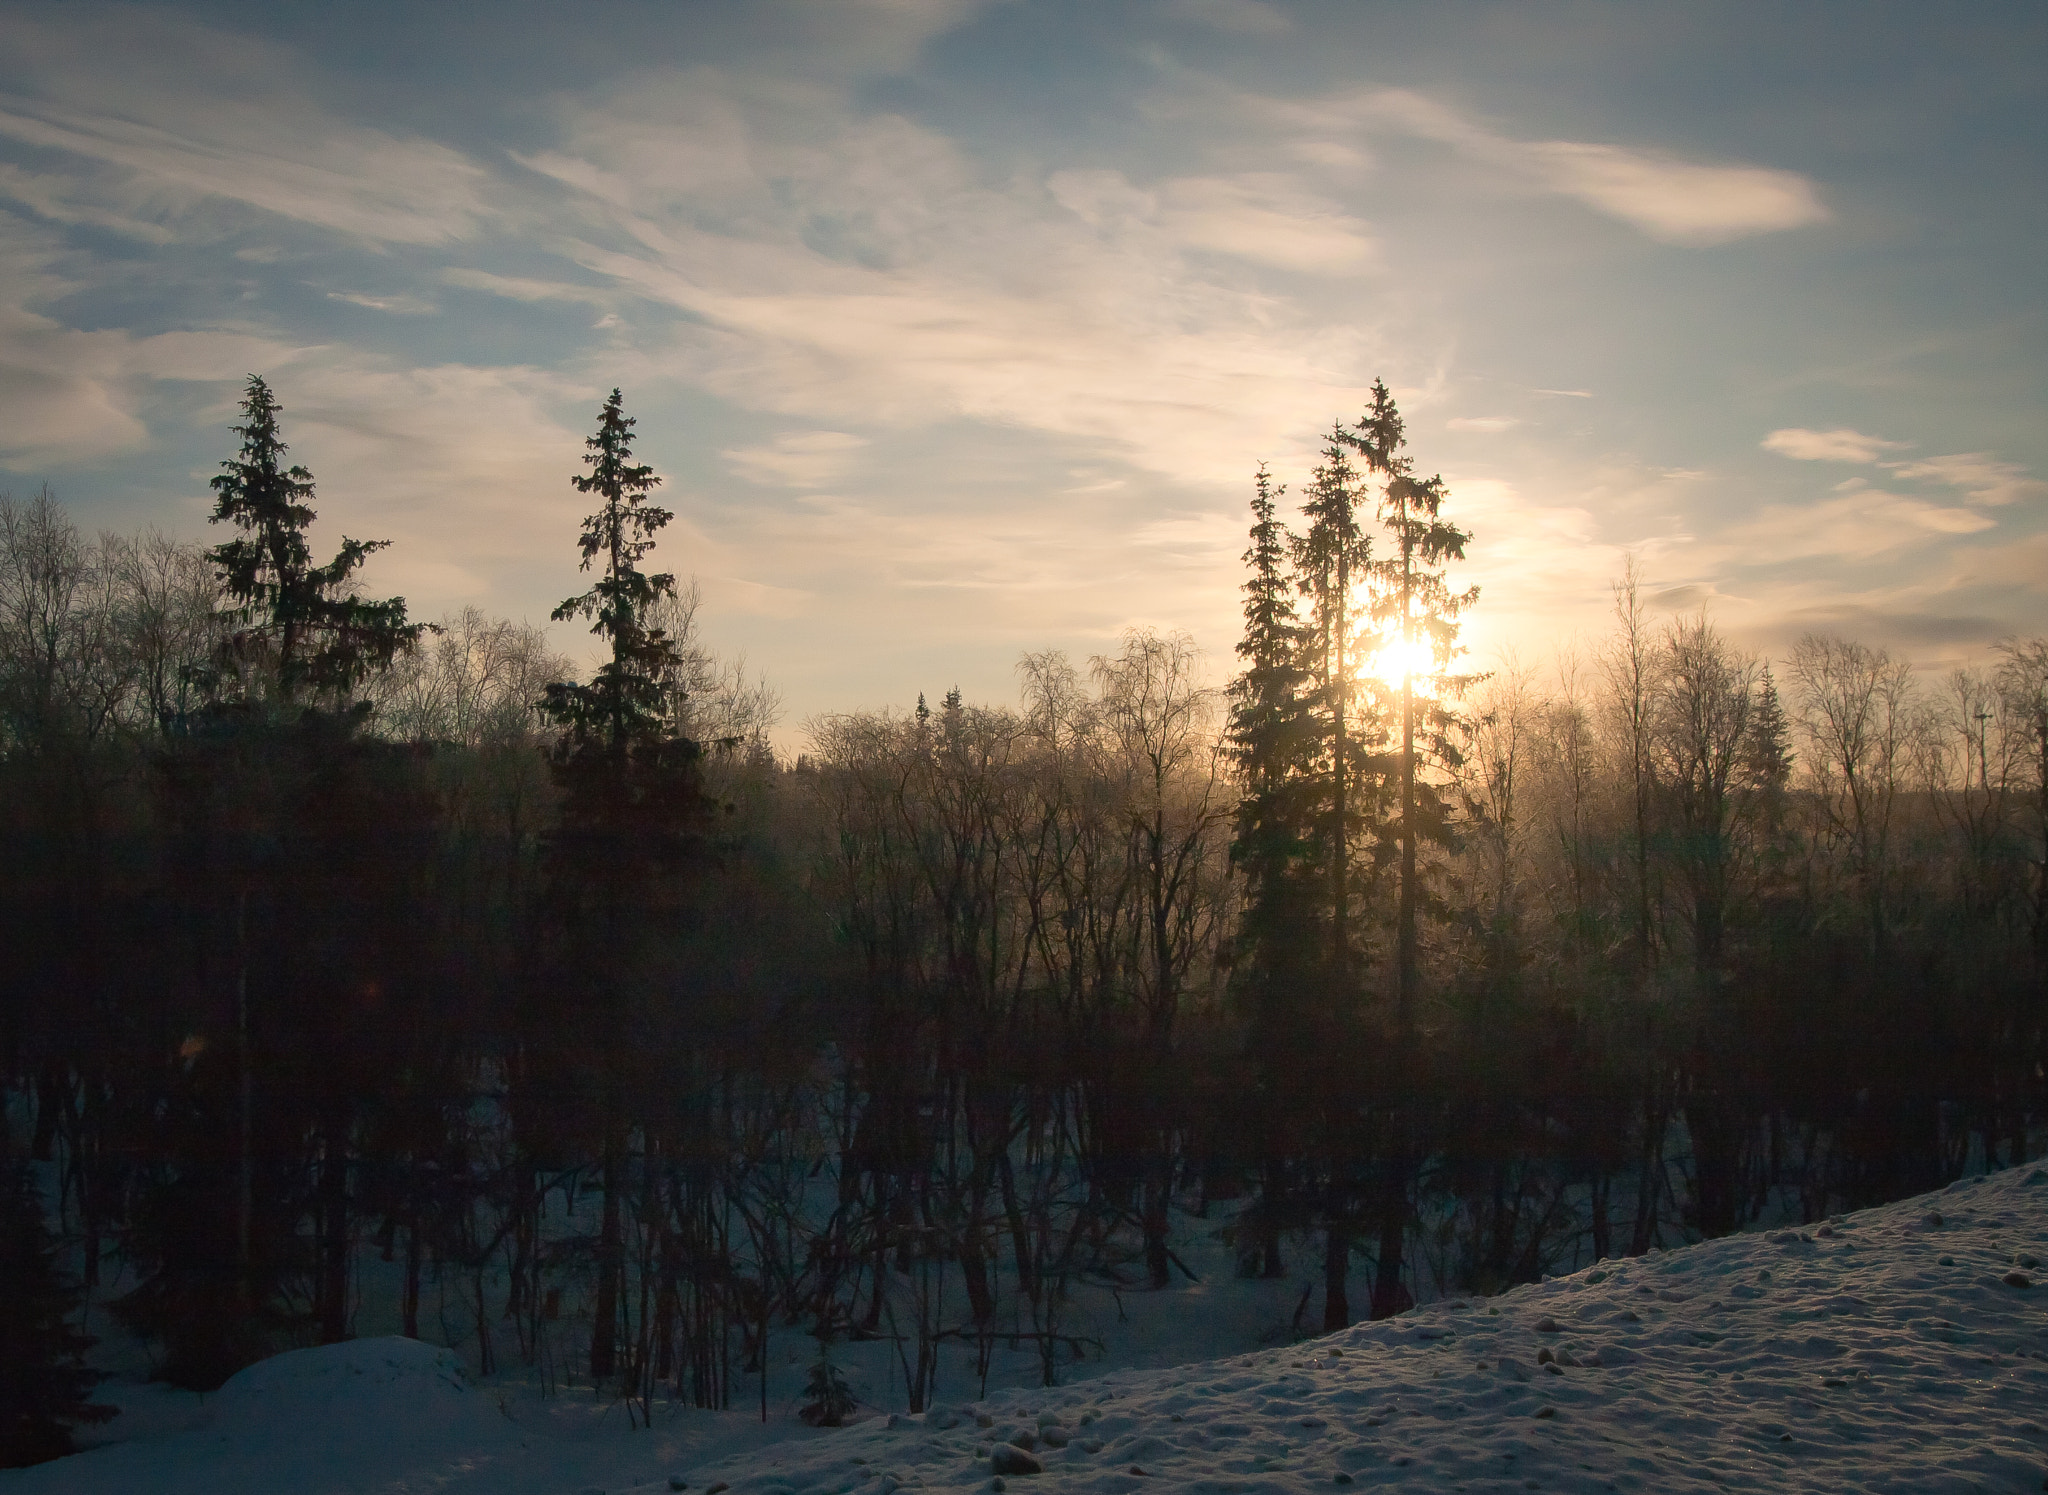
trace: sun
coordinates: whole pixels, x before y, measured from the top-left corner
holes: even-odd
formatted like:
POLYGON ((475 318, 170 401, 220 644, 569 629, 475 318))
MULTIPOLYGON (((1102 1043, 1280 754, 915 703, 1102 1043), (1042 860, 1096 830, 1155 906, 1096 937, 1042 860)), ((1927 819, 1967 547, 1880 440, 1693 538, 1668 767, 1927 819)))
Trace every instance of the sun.
POLYGON ((1429 642, 1423 639, 1404 641, 1396 637, 1385 640, 1366 660, 1362 673, 1372 679, 1395 689, 1400 687, 1405 673, 1410 679, 1417 695, 1434 695, 1439 669, 1429 642))

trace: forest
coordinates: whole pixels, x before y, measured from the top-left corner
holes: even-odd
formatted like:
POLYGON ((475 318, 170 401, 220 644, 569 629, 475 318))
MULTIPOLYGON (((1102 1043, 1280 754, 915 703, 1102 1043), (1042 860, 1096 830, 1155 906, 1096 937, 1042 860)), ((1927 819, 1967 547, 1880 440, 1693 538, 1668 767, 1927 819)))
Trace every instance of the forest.
POLYGON ((215 543, 81 531, 50 492, 0 500, 0 1259, 1 1462, 51 1456, 94 1411, 75 1312, 88 1293, 152 1343, 164 1378, 202 1389, 277 1349, 349 1338, 365 1256, 400 1265, 405 1333, 432 1337, 423 1302, 458 1302, 483 1369, 520 1360, 615 1397, 732 1405, 772 1326, 891 1341, 915 1412, 931 1393, 939 1345, 1033 1345, 1049 1386, 1090 1346, 1066 1307, 1084 1278, 1165 1290, 1182 1274, 1171 1222, 1191 1215, 1226 1233, 1243 1274, 1284 1274, 1283 1244, 1323 1264, 1294 1321, 1303 1335, 1773 1220, 1816 1220, 2039 1155, 2048 1093, 2048 638, 2007 638, 1985 668, 1934 676, 1880 647, 1816 633, 1774 660, 1737 647, 1708 616, 1657 613, 1634 565, 1615 581, 1609 629, 1543 663, 1476 671, 1459 646, 1467 534, 1441 479, 1421 477, 1384 384, 1291 494, 1262 467, 1253 478, 1236 660, 1206 665, 1186 634, 1134 629, 1097 657, 1025 654, 1011 704, 936 697, 810 720, 796 757, 773 750, 774 689, 704 647, 695 586, 655 567, 667 511, 615 390, 573 480, 595 511, 563 549, 561 622, 590 627, 601 662, 583 678, 540 628, 467 611, 427 624, 361 583, 378 541, 316 541, 313 475, 291 461, 274 393, 253 377, 214 489, 215 543))

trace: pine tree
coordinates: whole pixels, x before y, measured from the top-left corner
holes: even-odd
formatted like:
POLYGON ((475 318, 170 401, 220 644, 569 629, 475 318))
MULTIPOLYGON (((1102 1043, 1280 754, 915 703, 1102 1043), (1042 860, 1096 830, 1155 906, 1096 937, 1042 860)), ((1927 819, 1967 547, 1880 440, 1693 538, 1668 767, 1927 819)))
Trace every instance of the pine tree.
POLYGON ((1746 742, 1744 775, 1751 787, 1765 794, 1773 807, 1772 822, 1776 820, 1775 810, 1789 780, 1793 758, 1790 743, 1790 729, 1769 664, 1765 662, 1755 688, 1755 695, 1746 742))
POLYGON ((598 1098, 603 1199, 590 1368, 595 1381, 615 1373, 625 1282, 622 1215, 627 1133, 626 1071, 633 1023, 632 996, 665 892, 695 853, 707 806, 700 784, 698 744, 670 733, 672 699, 684 661, 676 642, 649 619, 658 602, 675 598, 674 576, 640 569, 671 512, 647 500, 661 479, 633 456, 633 426, 616 388, 604 405, 584 459, 590 471, 571 482, 600 502, 579 536, 583 570, 600 569, 592 587, 556 607, 553 619, 587 618, 610 652, 589 683, 551 683, 538 706, 562 731, 553 766, 564 795, 561 826, 549 849, 556 912, 563 940, 563 980, 581 1000, 598 1098))
POLYGON ((1371 540, 1358 521, 1364 493, 1358 472, 1350 463, 1344 431, 1338 426, 1329 435, 1302 511, 1308 529, 1291 543, 1297 588, 1312 604, 1306 639, 1310 687, 1323 742, 1319 751, 1329 806, 1322 828, 1322 851, 1330 884, 1329 972, 1340 1000, 1348 1000, 1356 956, 1351 911, 1353 874, 1350 848, 1364 822, 1370 765, 1367 753, 1378 736, 1377 724, 1365 718, 1358 670, 1363 591, 1371 563, 1371 540))
POLYGON ((589 473, 570 479, 577 491, 598 497, 600 509, 586 519, 579 540, 583 571, 602 561, 600 576, 588 590, 557 605, 552 620, 590 619, 592 633, 607 641, 611 655, 588 684, 550 684, 542 703, 543 712, 569 732, 578 744, 598 744, 616 757, 636 743, 659 735, 666 713, 668 692, 683 662, 676 643, 646 620, 658 601, 677 595, 673 573, 645 574, 639 567, 654 544, 654 535, 673 520, 673 513, 647 500, 661 480, 650 467, 633 460, 633 419, 624 416, 620 390, 615 389, 601 410, 597 432, 586 442, 589 473))
POLYGON ((325 565, 314 565, 306 533, 314 518, 314 477, 302 465, 283 466, 288 448, 279 435, 280 409, 264 379, 251 375, 242 406, 247 423, 233 428, 243 438, 240 452, 211 483, 217 502, 209 523, 232 523, 242 534, 208 551, 225 594, 235 603, 222 663, 243 673, 255 667, 273 672, 280 703, 290 705, 303 691, 344 696, 368 674, 416 644, 426 625, 407 623, 404 598, 371 600, 355 596, 350 580, 368 557, 391 542, 344 539, 340 551, 325 565))
POLYGON ((1277 488, 1262 463, 1255 476, 1244 605, 1245 631, 1237 649, 1244 671, 1230 683, 1231 713, 1226 736, 1240 789, 1231 861, 1245 886, 1236 943, 1234 983, 1249 1014, 1248 1048, 1260 1086, 1248 1109, 1256 1119, 1263 1184, 1255 1236, 1240 1249, 1247 1270, 1280 1275, 1279 1237, 1283 1214, 1289 1214, 1282 1139, 1291 1130, 1282 1117, 1298 1103, 1296 1052, 1305 1038, 1300 1006, 1310 987, 1318 922, 1309 881, 1315 877, 1312 774, 1317 742, 1306 650, 1310 631, 1295 611, 1296 585, 1289 567, 1292 538, 1276 516, 1277 488))
POLYGON ((57 1264, 40 1197, 28 1164, 0 1162, 0 1324, 0 1468, 30 1465, 72 1452, 71 1431, 76 1425, 102 1423, 115 1415, 114 1408, 90 1402, 90 1391, 102 1377, 83 1363, 83 1353, 96 1341, 70 1325, 82 1295, 74 1281, 57 1264))
MULTIPOLYGON (((1449 731, 1454 719, 1444 704, 1417 693, 1418 656, 1426 647, 1442 692, 1470 682, 1442 678, 1455 652, 1459 615, 1476 600, 1477 588, 1453 594, 1444 576, 1447 563, 1462 559, 1469 536, 1441 517, 1445 491, 1440 478, 1415 479, 1411 460, 1402 455, 1406 427, 1384 382, 1376 379, 1368 411, 1340 440, 1360 454, 1369 473, 1384 480, 1378 517, 1389 538, 1388 555, 1372 566, 1376 620, 1389 641, 1398 644, 1398 798, 1394 828, 1399 860, 1392 1071, 1406 1087, 1416 1070, 1416 1016, 1420 983, 1418 916, 1423 897, 1418 868, 1419 840, 1446 838, 1447 809, 1437 788, 1417 776, 1418 758, 1424 751, 1449 766, 1457 762, 1449 731)), ((1396 1096, 1383 1174, 1380 1238, 1372 1310, 1376 1319, 1398 1312, 1405 1293, 1401 1283, 1415 1123, 1413 1096, 1396 1096)))
POLYGON ((821 1337, 818 1357, 809 1368, 804 1395, 806 1399, 799 1411, 799 1418, 809 1426, 833 1428, 843 1427, 857 1409, 858 1403, 841 1370, 830 1358, 829 1341, 821 1337))
POLYGON ((1295 585, 1287 570, 1290 537, 1276 516, 1275 499, 1286 490, 1274 486, 1263 464, 1256 475, 1250 545, 1243 558, 1252 574, 1243 587, 1245 632, 1236 650, 1245 667, 1228 689, 1233 703, 1227 735, 1241 787, 1231 859, 1246 883, 1240 955, 1269 967, 1300 947, 1298 900, 1290 894, 1294 876, 1308 851, 1301 814, 1302 783, 1314 746, 1308 698, 1310 678, 1303 658, 1308 632, 1294 608, 1295 585))

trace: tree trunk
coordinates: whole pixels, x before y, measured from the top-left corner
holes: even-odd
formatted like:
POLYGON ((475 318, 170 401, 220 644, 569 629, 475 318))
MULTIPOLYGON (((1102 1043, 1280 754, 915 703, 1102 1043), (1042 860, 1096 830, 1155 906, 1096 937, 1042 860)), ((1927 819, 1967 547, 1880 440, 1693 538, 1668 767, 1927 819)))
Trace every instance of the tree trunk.
POLYGON ((349 1125, 345 1112, 332 1107, 323 1128, 322 1156, 319 1174, 321 1234, 317 1299, 322 1343, 338 1343, 348 1338, 348 1319, 351 1243, 348 1179, 349 1125))
POLYGON ((623 1282, 623 1248, 621 1207, 623 1146, 618 1134, 615 1099, 608 1097, 601 1169, 604 1195, 597 1255, 598 1279, 590 1353, 590 1371, 594 1382, 602 1383, 614 1375, 617 1364, 617 1332, 623 1282))
POLYGON ((1351 1322, 1347 1291, 1351 1236, 1347 1226, 1331 1221, 1326 1233, 1324 1271, 1325 1292, 1323 1329, 1326 1334, 1347 1328, 1351 1322))

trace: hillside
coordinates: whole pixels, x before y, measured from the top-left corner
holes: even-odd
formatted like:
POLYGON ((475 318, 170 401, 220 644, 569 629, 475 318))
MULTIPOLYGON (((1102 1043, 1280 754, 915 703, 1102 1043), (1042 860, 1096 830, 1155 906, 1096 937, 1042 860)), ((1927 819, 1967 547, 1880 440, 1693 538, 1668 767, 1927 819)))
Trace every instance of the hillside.
POLYGON ((1120 1369, 1053 1390, 1010 1391, 914 1417, 878 1415, 842 1432, 815 1432, 784 1415, 764 1427, 740 1414, 681 1413, 634 1432, 622 1411, 559 1397, 544 1403, 468 1381, 452 1353, 401 1339, 372 1339, 277 1357, 247 1370, 205 1402, 190 1425, 0 1477, 4 1495, 207 1492, 619 1492, 725 1488, 728 1495, 992 1489, 995 1456, 1041 1469, 1004 1478, 1015 1491, 1305 1491, 1347 1487, 1489 1490, 2036 1491, 2048 1470, 2048 1172, 2031 1165, 1806 1229, 1739 1236, 1591 1269, 1487 1300, 1454 1300, 1280 1349, 1163 1370, 1120 1369))

